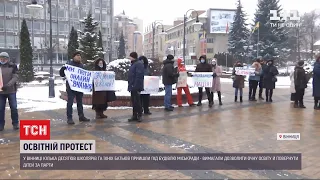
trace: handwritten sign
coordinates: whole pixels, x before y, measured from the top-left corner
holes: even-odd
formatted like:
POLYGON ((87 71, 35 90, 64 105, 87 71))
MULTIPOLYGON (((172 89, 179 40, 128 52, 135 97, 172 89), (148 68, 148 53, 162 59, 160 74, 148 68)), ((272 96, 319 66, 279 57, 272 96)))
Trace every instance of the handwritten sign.
POLYGON ((255 68, 240 67, 236 67, 235 69, 235 73, 236 75, 249 76, 255 76, 255 68))
POLYGON ((0 69, 0 91, 3 91, 1 90, 3 86, 2 70, 0 67, 0 69))
POLYGON ((93 79, 94 89, 96 91, 114 91, 115 89, 115 72, 111 71, 94 71, 93 79))
POLYGON ((194 84, 195 87, 212 87, 213 75, 212 77, 213 73, 211 72, 195 72, 192 77, 194 84))
POLYGON ((73 66, 66 64, 65 67, 66 67, 65 74, 68 81, 68 83, 71 89, 72 90, 85 93, 87 92, 91 92, 93 83, 93 72, 85 70, 81 68, 73 66))
POLYGON ((141 92, 141 94, 157 94, 159 91, 159 84, 160 80, 158 76, 144 76, 144 91, 141 92))
POLYGON ((180 72, 179 75, 177 83, 177 87, 187 87, 187 79, 188 77, 187 72, 180 72))

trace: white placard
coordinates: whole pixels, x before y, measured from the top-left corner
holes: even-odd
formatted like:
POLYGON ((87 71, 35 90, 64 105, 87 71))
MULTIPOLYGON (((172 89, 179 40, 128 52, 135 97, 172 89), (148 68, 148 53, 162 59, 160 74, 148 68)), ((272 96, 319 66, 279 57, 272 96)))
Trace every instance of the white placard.
POLYGON ((255 68, 240 67, 236 67, 235 69, 235 73, 236 75, 249 76, 255 76, 255 68))
POLYGON ((210 12, 210 33, 226 33, 227 25, 228 23, 228 28, 230 33, 231 27, 232 29, 232 24, 234 21, 234 17, 236 13, 236 10, 227 10, 211 9, 210 12))
POLYGON ((192 77, 194 84, 195 87, 212 87, 213 75, 213 73, 211 72, 195 72, 192 77))
POLYGON ((91 71, 85 70, 81 68, 73 66, 66 64, 65 67, 66 67, 65 74, 68 81, 68 83, 72 91, 73 90, 79 92, 84 92, 82 93, 90 92, 92 91, 93 79, 93 72, 91 71))
POLYGON ((157 76, 144 76, 144 91, 141 92, 141 94, 157 94, 159 91, 159 86, 160 78, 157 76))
POLYGON ((177 87, 187 87, 187 83, 188 75, 186 71, 182 71, 184 72, 179 72, 179 75, 177 83, 177 87))
POLYGON ((94 71, 93 82, 94 86, 94 90, 97 91, 115 91, 115 72, 111 71, 94 71))

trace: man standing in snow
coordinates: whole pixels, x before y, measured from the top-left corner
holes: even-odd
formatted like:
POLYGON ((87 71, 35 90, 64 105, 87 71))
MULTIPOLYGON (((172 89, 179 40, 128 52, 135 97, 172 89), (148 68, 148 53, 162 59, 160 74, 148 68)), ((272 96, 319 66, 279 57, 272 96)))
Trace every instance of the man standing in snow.
POLYGON ((11 116, 13 128, 15 130, 19 129, 18 113, 17 104, 16 91, 17 93, 17 85, 16 83, 18 79, 18 69, 16 65, 12 62, 9 61, 9 54, 5 52, 1 52, 3 53, 0 53, 0 65, 2 76, 2 81, 1 85, 2 85, 0 93, 0 131, 4 131, 5 121, 5 114, 6 102, 8 98, 10 108, 11 110, 11 116))
POLYGON ((131 101, 133 108, 133 114, 131 118, 127 120, 130 121, 136 121, 140 122, 142 121, 141 116, 142 118, 142 109, 140 97, 140 92, 144 90, 144 67, 143 62, 142 62, 138 60, 138 55, 136 52, 132 52, 131 54, 130 52, 131 67, 129 68, 128 77, 128 90, 131 94, 131 101))
MULTIPOLYGON (((86 122, 91 121, 84 116, 82 98, 83 98, 83 94, 84 93, 71 90, 70 86, 69 85, 67 80, 66 83, 66 90, 68 98, 67 103, 67 123, 71 125, 74 124, 75 124, 72 117, 73 112, 73 108, 72 108, 74 100, 76 97, 78 115, 79 117, 79 121, 82 122, 86 122)), ((84 66, 81 62, 81 53, 79 52, 77 52, 73 54, 73 59, 68 62, 69 65, 81 68, 84 68, 84 66)), ((65 72, 66 68, 64 65, 60 70, 59 72, 61 77, 65 77, 65 72)))

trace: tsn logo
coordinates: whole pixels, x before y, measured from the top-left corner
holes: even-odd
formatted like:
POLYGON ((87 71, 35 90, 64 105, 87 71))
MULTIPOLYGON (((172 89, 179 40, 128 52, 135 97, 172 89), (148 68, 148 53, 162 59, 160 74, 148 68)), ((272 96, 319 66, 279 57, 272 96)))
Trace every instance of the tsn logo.
POLYGON ((50 140, 50 120, 21 120, 20 123, 20 140, 50 140))
POLYGON ((285 11, 285 10, 281 12, 279 16, 278 15, 278 11, 276 10, 270 10, 270 22, 271 20, 270 26, 275 28, 280 27, 300 27, 301 25, 300 21, 299 12, 296 10, 285 11))

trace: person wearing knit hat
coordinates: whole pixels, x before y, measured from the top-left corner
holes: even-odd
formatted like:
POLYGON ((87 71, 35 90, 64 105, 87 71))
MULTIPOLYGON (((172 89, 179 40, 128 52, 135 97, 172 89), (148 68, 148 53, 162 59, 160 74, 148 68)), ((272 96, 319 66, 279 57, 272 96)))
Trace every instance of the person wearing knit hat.
POLYGON ((211 92, 211 96, 210 96, 212 104, 214 104, 214 94, 216 91, 218 95, 219 105, 222 105, 221 92, 221 85, 220 78, 222 74, 222 67, 217 65, 217 61, 214 57, 212 60, 212 66, 213 78, 211 92))
POLYGON ((313 79, 312 83, 313 89, 314 105, 314 109, 316 110, 320 110, 320 102, 319 104, 320 98, 320 54, 317 54, 316 57, 316 62, 314 63, 313 74, 313 79))
POLYGON ((304 61, 299 61, 296 66, 294 72, 294 82, 296 95, 295 93, 295 99, 294 108, 307 108, 304 106, 303 99, 305 91, 305 89, 307 86, 308 81, 307 78, 306 73, 304 69, 304 61))
MULTIPOLYGON (((141 94, 140 96, 143 112, 146 115, 151 115, 152 113, 150 111, 150 107, 149 109, 150 103, 150 94, 141 94)), ((144 76, 151 76, 151 72, 150 71, 148 58, 144 56, 140 56, 139 59, 144 65, 144 76)))
POLYGON ((130 55, 131 65, 128 72, 128 90, 131 94, 131 102, 133 107, 132 112, 132 117, 128 119, 129 122, 134 121, 141 122, 142 120, 142 107, 141 103, 140 94, 144 89, 144 66, 143 62, 138 59, 138 54, 135 52, 131 52, 130 55))
POLYGON ((12 62, 9 61, 10 58, 8 53, 4 52, 0 52, 0 66, 2 77, 0 80, 0 131, 4 131, 5 121, 5 113, 6 103, 7 99, 8 99, 11 112, 11 117, 12 121, 13 129, 18 130, 19 128, 19 121, 17 103, 16 92, 17 92, 18 70, 17 65, 12 62))
POLYGON ((163 61, 162 78, 162 83, 164 84, 165 88, 164 104, 166 112, 167 111, 173 111, 174 108, 171 103, 172 91, 172 85, 176 83, 177 83, 177 79, 179 76, 178 71, 177 73, 174 67, 174 60, 173 62, 174 56, 170 54, 167 57, 167 59, 163 61))
MULTIPOLYGON (((67 124, 72 125, 76 123, 73 120, 73 108, 74 100, 76 97, 77 109, 80 123, 81 122, 87 122, 91 120, 87 118, 86 118, 84 114, 83 107, 83 101, 82 103, 83 94, 84 93, 72 90, 67 80, 66 83, 66 90, 68 98, 67 103, 67 124)), ((73 59, 66 63, 68 65, 74 66, 82 69, 85 67, 84 66, 81 61, 81 52, 77 51, 78 52, 73 53, 73 59)), ((66 65, 62 66, 59 72, 59 73, 61 77, 66 77, 65 71, 66 69, 66 65)))
POLYGON ((273 61, 271 58, 268 58, 267 63, 267 67, 264 69, 263 70, 264 75, 263 80, 264 84, 263 85, 266 90, 265 89, 266 102, 273 102, 272 98, 273 94, 273 90, 275 89, 275 83, 277 82, 277 78, 276 77, 279 73, 277 68, 274 66, 273 61))

